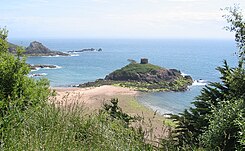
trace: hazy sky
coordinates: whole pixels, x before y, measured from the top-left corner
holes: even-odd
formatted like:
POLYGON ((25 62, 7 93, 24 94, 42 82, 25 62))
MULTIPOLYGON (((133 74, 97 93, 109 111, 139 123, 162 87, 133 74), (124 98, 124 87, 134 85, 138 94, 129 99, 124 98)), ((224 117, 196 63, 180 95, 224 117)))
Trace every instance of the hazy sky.
POLYGON ((227 24, 222 17, 223 12, 219 9, 229 6, 233 6, 234 3, 239 3, 241 8, 245 9, 245 0, 119 0, 34 0, 1 0, 0 11, 0 27, 6 26, 9 31, 9 38, 233 38, 233 35, 222 29, 227 24))

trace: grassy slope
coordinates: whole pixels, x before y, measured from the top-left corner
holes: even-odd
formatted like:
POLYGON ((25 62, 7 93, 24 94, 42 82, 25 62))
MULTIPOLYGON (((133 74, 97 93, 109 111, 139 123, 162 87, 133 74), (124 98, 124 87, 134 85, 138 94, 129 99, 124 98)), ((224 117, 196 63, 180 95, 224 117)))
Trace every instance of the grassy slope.
POLYGON ((108 120, 110 119, 107 114, 103 113, 91 115, 84 114, 82 108, 72 107, 68 110, 64 111, 64 108, 58 108, 52 105, 48 105, 37 109, 31 109, 20 115, 17 113, 12 116, 12 123, 5 132, 5 137, 3 146, 0 149, 7 150, 52 150, 56 151, 65 150, 153 150, 151 145, 145 144, 141 134, 130 128, 124 127, 120 120, 108 120), (22 122, 19 121, 20 116, 22 122))
POLYGON ((130 74, 143 73, 143 74, 155 70, 163 69, 162 67, 150 64, 142 64, 136 63, 132 63, 124 67, 113 72, 114 73, 116 74, 125 73, 125 72, 130 74))
POLYGON ((9 47, 12 48, 17 48, 19 46, 11 43, 8 43, 9 47))

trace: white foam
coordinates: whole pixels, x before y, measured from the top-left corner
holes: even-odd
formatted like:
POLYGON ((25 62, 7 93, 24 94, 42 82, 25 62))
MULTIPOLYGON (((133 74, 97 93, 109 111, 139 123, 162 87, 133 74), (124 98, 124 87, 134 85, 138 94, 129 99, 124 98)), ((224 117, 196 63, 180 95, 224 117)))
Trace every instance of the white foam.
POLYGON ((31 72, 37 71, 40 70, 50 70, 61 69, 62 67, 57 65, 53 65, 56 67, 54 68, 47 67, 43 68, 37 67, 36 70, 31 70, 31 72))
POLYGON ((184 76, 189 76, 191 74, 188 74, 181 72, 181 75, 184 76))
POLYGON ((46 76, 48 74, 46 73, 35 73, 33 74, 29 74, 28 77, 37 77, 46 76))
POLYGON ((46 70, 44 69, 53 70, 63 68, 61 66, 55 65, 54 64, 55 68, 46 67, 44 68, 40 68, 43 69, 46 70))
POLYGON ((41 69, 42 68, 35 68, 35 70, 31 70, 31 72, 37 71, 41 69))
POLYGON ((56 55, 54 56, 39 56, 42 57, 65 57, 60 55, 56 55))
POLYGON ((57 67, 52 69, 59 69, 63 67, 56 65, 55 66, 57 67))
POLYGON ((143 104, 147 107, 152 109, 152 110, 157 112, 158 113, 163 114, 161 115, 167 114, 171 114, 175 113, 171 111, 157 106, 154 106, 146 102, 143 102, 143 104))
POLYGON ((71 54, 70 56, 74 57, 75 56, 79 56, 79 54, 71 54))
POLYGON ((205 80, 199 79, 201 80, 194 80, 193 84, 191 85, 194 86, 203 86, 208 84, 209 83, 205 80))
POLYGON ((39 56, 42 57, 47 57, 51 58, 64 57, 70 57, 79 56, 79 54, 77 53, 67 53, 70 55, 67 56, 61 55, 47 56, 39 56))

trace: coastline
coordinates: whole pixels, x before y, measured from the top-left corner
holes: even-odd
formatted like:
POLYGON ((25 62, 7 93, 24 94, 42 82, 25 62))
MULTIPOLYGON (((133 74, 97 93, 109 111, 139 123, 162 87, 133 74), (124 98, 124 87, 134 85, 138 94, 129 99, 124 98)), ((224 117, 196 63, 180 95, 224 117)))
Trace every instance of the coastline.
POLYGON ((134 98, 140 93, 132 89, 119 87, 108 85, 103 85, 105 86, 95 87, 80 88, 76 87, 53 87, 50 89, 55 90, 56 94, 55 99, 59 102, 63 101, 65 100, 68 105, 74 103, 82 104, 86 107, 89 107, 89 109, 98 109, 105 103, 109 102, 110 99, 122 96, 126 96, 132 98, 134 98))
POLYGON ((51 87, 52 90, 55 90, 57 96, 51 97, 51 100, 55 100, 55 104, 66 105, 71 105, 76 104, 80 105, 85 108, 88 113, 95 113, 99 111, 102 107, 104 103, 110 103, 110 99, 114 98, 118 98, 118 103, 122 110, 124 112, 132 116, 138 116, 143 117, 144 121, 137 122, 132 125, 135 126, 143 126, 145 131, 152 131, 153 135, 148 137, 158 138, 167 136, 169 131, 169 127, 167 126, 172 126, 170 121, 163 116, 157 113, 151 109, 145 106, 137 101, 137 96, 139 96, 140 92, 133 89, 109 85, 102 85, 104 86, 96 87, 81 88, 73 87, 51 87), (169 125, 164 127, 164 123, 167 125, 169 125))

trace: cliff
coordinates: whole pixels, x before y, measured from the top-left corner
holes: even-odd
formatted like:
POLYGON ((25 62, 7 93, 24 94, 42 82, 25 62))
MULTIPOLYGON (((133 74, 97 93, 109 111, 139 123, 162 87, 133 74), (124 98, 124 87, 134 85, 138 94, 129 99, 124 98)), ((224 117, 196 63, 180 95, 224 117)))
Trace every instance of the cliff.
POLYGON ((58 55, 62 56, 66 56, 70 55, 59 51, 52 51, 48 48, 43 45, 42 43, 35 41, 33 42, 31 42, 29 46, 26 49, 25 55, 26 54, 32 56, 54 56, 58 55))

